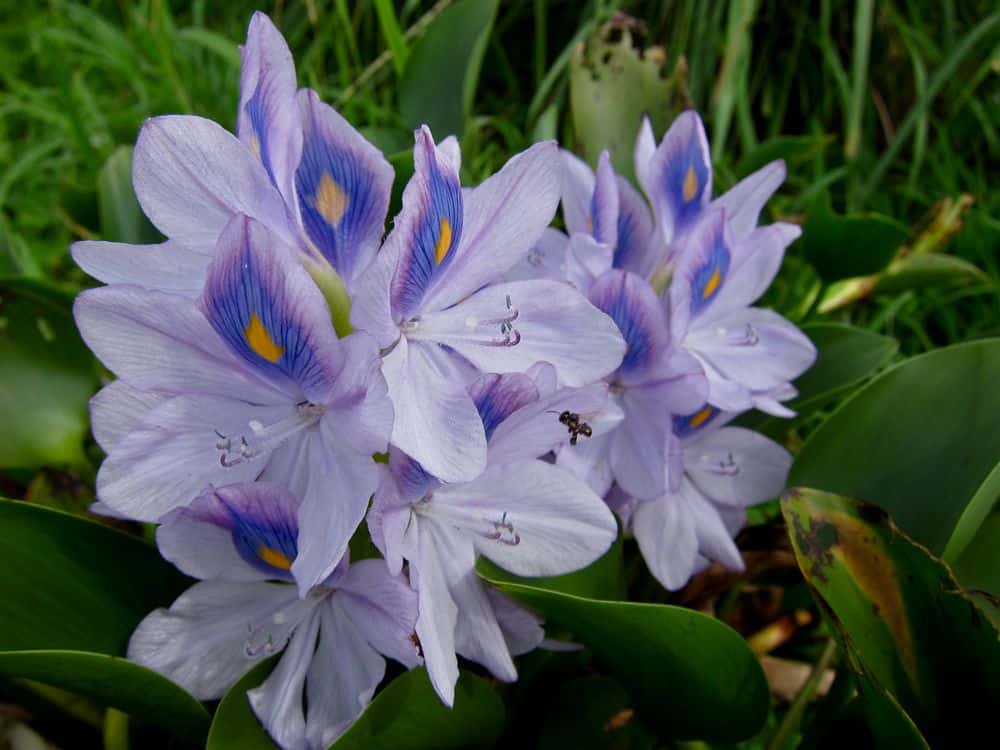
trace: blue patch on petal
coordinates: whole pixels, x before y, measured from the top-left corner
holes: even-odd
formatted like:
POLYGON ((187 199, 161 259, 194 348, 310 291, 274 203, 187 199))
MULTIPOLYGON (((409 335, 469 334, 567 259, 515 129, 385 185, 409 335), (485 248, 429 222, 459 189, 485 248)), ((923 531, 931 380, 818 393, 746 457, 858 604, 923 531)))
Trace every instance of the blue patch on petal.
POLYGON ((639 249, 637 245, 638 240, 637 233, 638 229, 636 217, 624 210, 620 210, 618 219, 617 240, 613 261, 613 268, 627 268, 632 261, 633 257, 639 249))
POLYGON ((528 376, 521 374, 489 374, 481 377, 469 387, 469 393, 473 400, 484 426, 486 438, 489 439, 497 427, 514 412, 526 405, 538 400, 539 394, 534 382, 528 376))
POLYGON ((309 238, 339 274, 347 278, 353 275, 359 238, 369 234, 373 223, 382 223, 385 197, 378 193, 376 177, 362 156, 354 150, 329 141, 317 126, 307 130, 304 136, 301 161, 294 176, 303 226, 309 238))
POLYGON ((415 224, 415 231, 408 241, 394 286, 394 309, 405 316, 416 309, 432 279, 450 264, 461 239, 464 209, 460 183, 456 176, 444 174, 438 167, 436 158, 432 151, 428 158, 425 205, 415 224))
POLYGON ((698 139, 693 134, 685 148, 666 163, 661 174, 662 187, 673 209, 675 235, 680 234, 693 225, 703 209, 703 196, 709 180, 709 172, 704 160, 698 139))
POLYGON ((692 316, 696 315, 706 308, 717 295, 725 283, 730 264, 730 253, 724 242, 721 223, 718 229, 713 234, 705 262, 695 270, 691 282, 690 308, 692 316))
POLYGON ((224 488, 216 493, 215 497, 226 513, 225 524, 230 530, 235 548, 243 559, 254 568, 273 577, 288 580, 292 579, 290 569, 297 555, 297 539, 298 531, 296 519, 276 506, 269 507, 266 514, 261 512, 259 503, 252 505, 243 501, 236 489, 224 488))
POLYGON ((249 119, 253 133, 254 143, 253 149, 262 162, 273 183, 275 179, 270 162, 269 131, 266 112, 264 106, 262 86, 259 82, 253 95, 246 103, 245 110, 249 119))
POLYGON ((682 438, 695 434, 710 424, 721 411, 717 408, 706 404, 694 413, 687 415, 673 417, 673 431, 676 436, 682 438))
MULTIPOLYGON (((219 248, 222 253, 211 268, 202 299, 203 309, 212 326, 229 344, 233 350, 257 370, 272 376, 283 376, 294 381, 306 392, 325 380, 326 372, 302 321, 297 318, 284 286, 284 271, 275 258, 263 259, 251 250, 250 223, 246 222, 231 235, 224 235, 219 248), (230 247, 224 246, 227 239, 240 241, 230 247)), ((283 252, 279 247, 263 248, 261 254, 283 252)), ((257 231, 264 231, 258 224, 257 231)))
POLYGON ((591 302, 610 317, 618 327, 627 345, 626 353, 619 369, 623 373, 635 373, 650 363, 655 349, 655 322, 649 317, 660 313, 659 304, 648 284, 629 272, 612 271, 596 282, 591 292, 591 302), (643 299, 646 293, 652 298, 643 299))

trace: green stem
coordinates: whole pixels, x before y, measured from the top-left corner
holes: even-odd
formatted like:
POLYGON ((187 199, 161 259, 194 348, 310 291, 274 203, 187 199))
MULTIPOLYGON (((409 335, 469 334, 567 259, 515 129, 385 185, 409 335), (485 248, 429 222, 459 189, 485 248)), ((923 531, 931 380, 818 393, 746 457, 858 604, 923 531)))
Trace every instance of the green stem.
POLYGON ((103 729, 104 750, 129 750, 129 715, 112 708, 108 708, 105 713, 103 729))

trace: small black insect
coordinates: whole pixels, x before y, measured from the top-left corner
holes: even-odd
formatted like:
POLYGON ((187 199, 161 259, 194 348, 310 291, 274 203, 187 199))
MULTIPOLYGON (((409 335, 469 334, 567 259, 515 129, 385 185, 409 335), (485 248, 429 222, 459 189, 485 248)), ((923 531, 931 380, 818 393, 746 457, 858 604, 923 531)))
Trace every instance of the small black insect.
POLYGON ((568 411, 563 411, 559 417, 559 422, 567 426, 570 437, 570 445, 576 446, 578 439, 581 435, 588 438, 592 436, 592 428, 585 422, 581 422, 579 414, 568 411))

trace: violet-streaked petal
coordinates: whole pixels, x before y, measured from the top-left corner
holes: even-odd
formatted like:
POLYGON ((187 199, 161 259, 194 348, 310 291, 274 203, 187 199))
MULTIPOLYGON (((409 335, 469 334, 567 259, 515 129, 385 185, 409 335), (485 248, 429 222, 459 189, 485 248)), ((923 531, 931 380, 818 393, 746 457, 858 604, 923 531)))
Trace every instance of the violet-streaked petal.
POLYGON ((233 215, 240 213, 253 217, 281 234, 286 242, 294 242, 287 220, 283 201, 261 162, 238 139, 215 122, 199 117, 183 115, 167 115, 147 120, 138 136, 133 157, 133 182, 138 202, 154 225, 168 238, 190 248, 211 248, 233 215))
POLYGON ((206 581, 197 583, 180 596, 169 609, 157 609, 143 620, 132 635, 128 647, 128 658, 165 676, 183 687, 200 700, 218 699, 252 666, 280 650, 309 609, 299 601, 293 586, 259 582, 206 581))
POLYGON ((614 252, 611 245, 599 242, 588 234, 574 233, 570 238, 566 248, 563 272, 563 278, 570 283, 584 294, 588 293, 594 281, 612 267, 614 252))
POLYGON ((296 87, 296 74, 292 55, 282 35, 264 13, 254 12, 248 28, 246 44, 241 48, 241 62, 240 99, 237 118, 237 131, 240 139, 260 161, 289 206, 295 200, 292 179, 302 151, 302 133, 295 101, 296 87))
POLYGON ((704 214, 687 236, 683 247, 677 256, 674 275, 669 288, 670 322, 673 341, 680 341, 687 330, 699 316, 707 315, 729 281, 732 263, 731 245, 725 226, 725 215, 723 210, 711 210, 704 214))
POLYGON ((625 346, 617 327, 610 318, 592 305, 578 292, 559 282, 541 280, 516 282, 489 286, 449 309, 423 315, 406 334, 411 341, 417 338, 450 346, 483 372, 522 372, 538 361, 547 361, 555 367, 562 383, 576 387, 597 380, 613 371, 620 364, 625 346))
POLYGON ((604 554, 617 536, 617 526, 603 501, 580 480, 564 469, 541 461, 533 460, 490 468, 474 481, 459 485, 446 485, 436 492, 424 513, 431 514, 442 523, 449 523, 470 532, 477 551, 516 575, 529 576, 559 575, 583 568, 604 554))
POLYGON ((691 109, 677 117, 665 134, 655 153, 646 173, 646 189, 664 239, 668 243, 689 230, 709 203, 712 187, 712 167, 707 138, 700 117, 691 109))
POLYGON ((713 207, 725 208, 729 231, 734 240, 738 242, 748 236, 756 226, 763 206, 785 180, 786 168, 783 160, 776 160, 756 171, 739 182, 728 191, 712 202, 713 207))
POLYGON ((656 153, 657 145, 649 116, 644 114, 637 134, 633 157, 635 174, 639 185, 647 196, 652 196, 653 192, 650 174, 656 153))
POLYGON ((489 441, 495 430, 516 411, 539 400, 539 392, 533 380, 525 374, 519 373, 498 374, 492 373, 481 376, 469 386, 467 390, 475 405, 483 424, 487 441, 489 441))
POLYGON ((389 452, 389 466, 401 499, 407 502, 413 502, 421 499, 439 484, 438 480, 428 473, 420 463, 393 445, 389 452))
POLYGON ((642 555, 651 573, 667 590, 676 590, 684 586, 690 578, 697 559, 698 541, 693 517, 678 495, 666 495, 655 500, 639 502, 633 512, 632 527, 642 555))
POLYGON ((314 659, 321 618, 320 609, 314 607, 306 619, 296 630, 277 665, 268 677, 260 686, 248 691, 247 696, 252 710, 273 740, 282 748, 306 749, 306 721, 303 697, 307 675, 314 659))
POLYGON ((110 453, 122 438, 126 436, 147 413, 170 397, 156 392, 136 389, 121 380, 115 380, 101 389, 90 401, 89 407, 91 428, 96 441, 106 453, 110 453))
POLYGON ((302 112, 303 133, 302 159, 294 176, 302 224, 311 241, 349 286, 371 262, 378 248, 384 229, 394 172, 379 150, 362 137, 340 114, 322 102, 313 90, 300 91, 298 102, 302 112))
POLYGON ((453 137, 436 146, 429 128, 424 126, 415 132, 414 161, 415 171, 403 192, 403 206, 382 252, 390 249, 399 256, 391 286, 392 311, 395 318, 408 317, 419 310, 433 281, 454 263, 462 240, 465 217, 463 197, 459 178, 460 154, 453 137))
POLYGON ((792 460, 790 454, 782 446, 755 432, 740 427, 726 427, 684 442, 685 471, 697 487, 713 501, 736 507, 747 507, 776 497, 784 488, 792 460))
POLYGON ((196 498, 190 505, 176 509, 163 518, 156 534, 157 544, 162 555, 187 575, 204 580, 292 580, 290 568, 297 555, 297 521, 298 499, 281 488, 260 482, 214 487, 196 498))
POLYGON ((173 393, 197 392, 225 397, 237 394, 248 401, 263 404, 279 403, 287 398, 284 394, 243 366, 241 360, 230 352, 228 347, 190 300, 179 296, 132 286, 116 285, 84 291, 74 302, 74 316, 83 339, 105 366, 135 388, 173 393))
POLYGON ((463 232, 452 265, 434 279, 424 301, 422 310, 439 310, 459 302, 486 285, 497 281, 535 246, 554 216, 559 198, 559 177, 556 145, 551 142, 537 144, 511 158, 499 172, 464 194, 465 211, 463 232))
POLYGON ((612 269, 596 280, 590 289, 589 300, 612 319, 621 333, 627 346, 619 371, 619 378, 626 383, 640 382, 646 379, 651 369, 656 367, 666 352, 670 339, 664 310, 652 287, 644 280, 632 273, 612 269))
POLYGON ((649 207, 640 193, 624 178, 620 176, 617 179, 619 199, 619 208, 617 228, 617 236, 613 261, 614 267, 632 272, 645 279, 650 278, 655 268, 667 259, 667 247, 659 233, 655 229, 649 207))
POLYGON ((391 442, 420 462, 427 471, 443 481, 466 481, 481 473, 486 464, 486 441, 483 426, 474 404, 461 382, 455 382, 454 371, 448 360, 449 355, 433 343, 411 342, 404 337, 384 359, 383 369, 395 413, 391 442))
POLYGON ((89 276, 108 284, 129 284, 195 297, 201 291, 211 254, 191 250, 176 242, 168 241, 159 244, 139 245, 124 243, 97 241, 76 241, 71 247, 72 258, 89 276))
POLYGON ((385 674, 385 660, 369 645, 363 625, 355 622, 349 616, 339 595, 335 594, 320 608, 320 630, 318 643, 308 673, 306 693, 308 708, 306 716, 306 747, 320 750, 328 747, 354 722, 371 700, 375 690, 385 674))
POLYGON ((495 465, 538 458, 571 441, 576 445, 593 439, 595 426, 589 423, 607 405, 607 386, 602 382, 579 388, 563 388, 532 401, 514 411, 500 423, 488 440, 488 464, 495 465))
POLYGON ((255 480, 266 464, 268 452, 264 451, 247 460, 228 462, 222 461, 231 452, 223 443, 230 441, 229 447, 240 444, 240 434, 249 435, 249 422, 279 420, 294 407, 261 407, 221 398, 190 396, 178 396, 164 402, 146 414, 125 437, 121 439, 101 465, 97 478, 97 497, 117 512, 139 521, 157 522, 168 512, 191 501, 210 485, 223 485, 255 480))
POLYGON ((596 241, 612 247, 617 246, 619 219, 619 197, 617 177, 611 164, 610 153, 606 148, 599 157, 594 190, 590 200, 590 233, 596 241))
POLYGON ((261 224, 244 216, 236 216, 223 231, 199 305, 213 327, 245 364, 297 399, 301 396, 313 403, 322 401, 341 362, 337 337, 330 323, 329 311, 322 294, 288 248, 282 247, 279 240, 261 224))
POLYGON ((337 598, 344 610, 376 651, 401 663, 408 668, 413 668, 423 662, 415 639, 415 629, 418 612, 418 598, 403 576, 392 576, 383 560, 369 559, 352 564, 344 578, 338 584, 337 598))

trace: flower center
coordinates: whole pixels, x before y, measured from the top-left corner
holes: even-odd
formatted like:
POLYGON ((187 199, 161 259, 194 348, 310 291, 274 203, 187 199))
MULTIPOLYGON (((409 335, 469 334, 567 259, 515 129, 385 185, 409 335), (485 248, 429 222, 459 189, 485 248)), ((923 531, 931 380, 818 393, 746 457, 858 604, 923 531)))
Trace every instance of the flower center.
POLYGON ((249 421, 250 432, 242 434, 234 438, 215 430, 218 439, 214 446, 220 453, 220 464, 226 468, 235 466, 272 451, 306 428, 318 421, 325 412, 326 406, 305 401, 298 403, 292 414, 269 425, 264 425, 258 418, 249 421))

